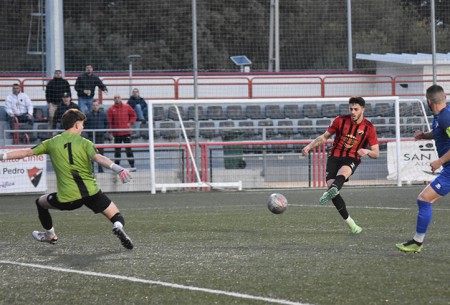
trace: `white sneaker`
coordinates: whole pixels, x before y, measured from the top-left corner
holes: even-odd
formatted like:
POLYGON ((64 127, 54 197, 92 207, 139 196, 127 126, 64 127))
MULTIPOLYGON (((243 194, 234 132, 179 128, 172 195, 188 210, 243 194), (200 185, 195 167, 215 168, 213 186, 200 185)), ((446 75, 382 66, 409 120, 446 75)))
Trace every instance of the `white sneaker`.
POLYGON ((55 234, 51 239, 46 232, 33 231, 32 234, 33 238, 37 240, 37 241, 50 243, 51 244, 56 244, 58 239, 57 235, 55 234))

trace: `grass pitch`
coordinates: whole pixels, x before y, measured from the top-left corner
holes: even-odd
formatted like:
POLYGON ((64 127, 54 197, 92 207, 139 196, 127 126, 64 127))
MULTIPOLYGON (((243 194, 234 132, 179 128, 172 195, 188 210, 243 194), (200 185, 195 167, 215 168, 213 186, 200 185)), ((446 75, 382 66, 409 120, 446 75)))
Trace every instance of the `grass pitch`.
POLYGON ((169 193, 153 195, 142 193, 108 194, 125 216, 126 230, 136 245, 132 251, 124 249, 111 231, 111 224, 101 215, 96 215, 84 208, 71 212, 51 211, 59 240, 57 245, 36 242, 31 237, 31 230, 41 230, 34 201, 36 196, 3 196, 0 203, 0 304, 201 304, 314 304, 318 305, 339 304, 450 304, 450 292, 448 285, 450 278, 450 212, 449 199, 445 198, 435 204, 433 220, 426 238, 423 251, 419 254, 403 253, 396 250, 395 243, 405 241, 413 236, 417 209, 415 200, 422 186, 397 188, 344 188, 341 194, 347 203, 350 214, 363 229, 361 235, 353 235, 332 205, 319 206, 317 202, 323 190, 282 190, 290 204, 286 212, 280 215, 271 214, 266 207, 266 199, 273 191, 169 193))

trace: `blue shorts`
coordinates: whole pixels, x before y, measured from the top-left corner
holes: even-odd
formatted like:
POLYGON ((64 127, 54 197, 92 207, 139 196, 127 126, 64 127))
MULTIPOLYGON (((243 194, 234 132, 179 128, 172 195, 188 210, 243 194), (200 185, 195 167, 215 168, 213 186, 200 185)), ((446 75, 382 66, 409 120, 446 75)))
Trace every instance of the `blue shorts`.
POLYGON ((437 178, 432 181, 430 185, 439 195, 444 196, 450 192, 450 166, 449 168, 448 166, 443 168, 443 169, 437 177, 437 178))

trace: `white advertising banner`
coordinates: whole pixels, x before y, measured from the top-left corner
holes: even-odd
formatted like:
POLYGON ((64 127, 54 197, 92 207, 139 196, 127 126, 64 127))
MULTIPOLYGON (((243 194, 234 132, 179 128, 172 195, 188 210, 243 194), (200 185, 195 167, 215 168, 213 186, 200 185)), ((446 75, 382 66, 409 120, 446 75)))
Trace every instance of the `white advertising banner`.
MULTIPOLYGON (((37 192, 43 192, 47 190, 47 168, 46 155, 40 155, 25 158, 20 160, 4 160, 0 161, 0 193, 14 193, 37 192)), ((9 152, 6 150, 0 150, 0 153, 9 152)))
MULTIPOLYGON (((435 149, 434 141, 400 141, 401 146, 400 167, 401 174, 400 175, 401 181, 432 181, 439 174, 440 170, 439 168, 434 174, 431 172, 430 163, 438 158, 435 149)), ((388 180, 397 180, 397 165, 396 142, 387 142, 388 180)))

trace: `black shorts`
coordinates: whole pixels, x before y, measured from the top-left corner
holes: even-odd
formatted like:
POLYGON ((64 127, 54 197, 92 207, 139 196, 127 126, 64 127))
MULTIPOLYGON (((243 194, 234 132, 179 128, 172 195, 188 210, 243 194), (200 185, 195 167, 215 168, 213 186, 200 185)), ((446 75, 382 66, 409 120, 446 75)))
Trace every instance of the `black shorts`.
POLYGON ((326 169, 326 181, 327 181, 331 179, 335 179, 337 174, 339 170, 342 166, 349 166, 352 170, 352 176, 360 162, 357 159, 349 157, 339 157, 329 156, 327 160, 326 169))
POLYGON ((47 200, 50 204, 52 206, 57 209, 62 210, 74 210, 79 208, 84 205, 90 209, 96 214, 104 211, 111 204, 111 200, 101 191, 100 191, 94 195, 87 197, 85 197, 75 201, 62 203, 58 201, 57 197, 57 193, 52 193, 47 196, 47 200))

